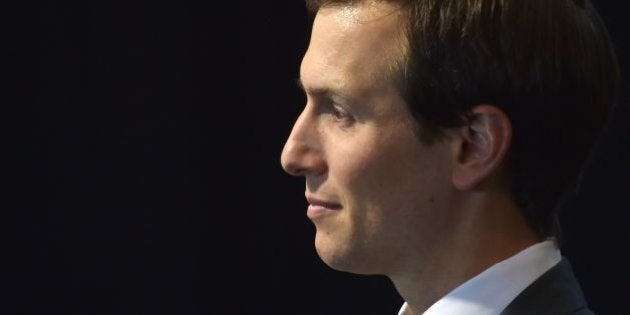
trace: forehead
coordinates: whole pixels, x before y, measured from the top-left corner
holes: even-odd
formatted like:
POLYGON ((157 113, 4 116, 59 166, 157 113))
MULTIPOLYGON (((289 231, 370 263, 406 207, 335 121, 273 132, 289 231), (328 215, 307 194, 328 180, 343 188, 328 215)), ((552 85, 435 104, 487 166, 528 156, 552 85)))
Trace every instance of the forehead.
POLYGON ((334 6, 324 7, 319 10, 315 18, 309 47, 304 57, 301 68, 301 80, 306 88, 326 88, 320 85, 333 85, 339 88, 373 88, 375 84, 385 84, 393 67, 402 56, 401 25, 400 9, 396 6, 382 2, 376 3, 364 2, 349 6, 334 6))

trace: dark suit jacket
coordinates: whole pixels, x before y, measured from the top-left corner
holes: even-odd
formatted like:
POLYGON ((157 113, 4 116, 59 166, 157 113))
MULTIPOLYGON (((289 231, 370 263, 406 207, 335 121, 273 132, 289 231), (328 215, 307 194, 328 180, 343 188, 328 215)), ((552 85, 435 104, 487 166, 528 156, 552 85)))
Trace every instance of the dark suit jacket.
POLYGON ((579 284, 576 279, 569 263, 566 259, 562 259, 562 261, 541 276, 514 299, 502 313, 502 315, 566 315, 570 314, 581 315, 588 315, 593 313, 588 307, 579 284))

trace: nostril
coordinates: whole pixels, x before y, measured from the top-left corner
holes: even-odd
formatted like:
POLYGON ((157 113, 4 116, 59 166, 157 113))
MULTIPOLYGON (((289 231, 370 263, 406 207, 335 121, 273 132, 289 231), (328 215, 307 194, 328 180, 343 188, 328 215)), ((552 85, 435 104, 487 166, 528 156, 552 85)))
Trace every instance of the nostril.
POLYGON ((288 162, 284 159, 283 158, 281 163, 284 170, 284 171, 290 175, 295 176, 299 176, 300 169, 296 164, 292 162, 288 162))
POLYGON ((284 147, 281 158, 281 163, 284 171, 293 176, 304 176, 310 173, 319 174, 325 170, 325 162, 320 151, 313 148, 300 142, 289 140, 284 147))
POLYGON ((293 176, 304 176, 306 173, 306 169, 297 167, 295 168, 290 168, 287 173, 293 176))
POLYGON ((284 170, 284 171, 290 175, 295 176, 301 176, 305 175, 308 171, 308 167, 296 159, 288 159, 283 158, 281 163, 284 170))

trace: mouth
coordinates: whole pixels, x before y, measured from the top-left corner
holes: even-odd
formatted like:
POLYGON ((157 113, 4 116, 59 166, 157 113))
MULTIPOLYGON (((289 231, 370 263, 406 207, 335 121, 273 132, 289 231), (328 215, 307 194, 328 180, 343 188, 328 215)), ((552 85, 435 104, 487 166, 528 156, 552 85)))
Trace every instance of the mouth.
POLYGON ((307 196, 306 198, 309 203, 307 211, 307 215, 311 220, 315 220, 320 219, 326 216, 337 214, 342 208, 340 204, 319 199, 311 196, 307 196))

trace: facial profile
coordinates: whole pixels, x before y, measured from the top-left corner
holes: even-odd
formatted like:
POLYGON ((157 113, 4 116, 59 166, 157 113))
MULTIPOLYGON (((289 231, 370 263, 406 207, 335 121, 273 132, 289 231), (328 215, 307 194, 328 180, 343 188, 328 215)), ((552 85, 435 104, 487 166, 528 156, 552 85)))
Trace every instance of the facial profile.
POLYGON ((392 63, 401 58, 400 39, 392 35, 400 32, 398 7, 385 3, 341 7, 331 6, 320 9, 315 18, 310 44, 301 64, 300 79, 307 97, 307 102, 292 131, 282 153, 282 166, 289 174, 304 177, 306 184, 306 197, 309 203, 307 214, 316 226, 315 246, 321 259, 334 269, 367 274, 394 274, 405 265, 428 259, 440 243, 436 238, 449 229, 451 211, 445 211, 454 189, 450 181, 450 167, 453 157, 448 142, 439 142, 429 145, 423 143, 418 136, 418 127, 405 102, 391 80, 387 79, 392 63), (416 248, 414 254, 409 255, 408 248, 416 248))

